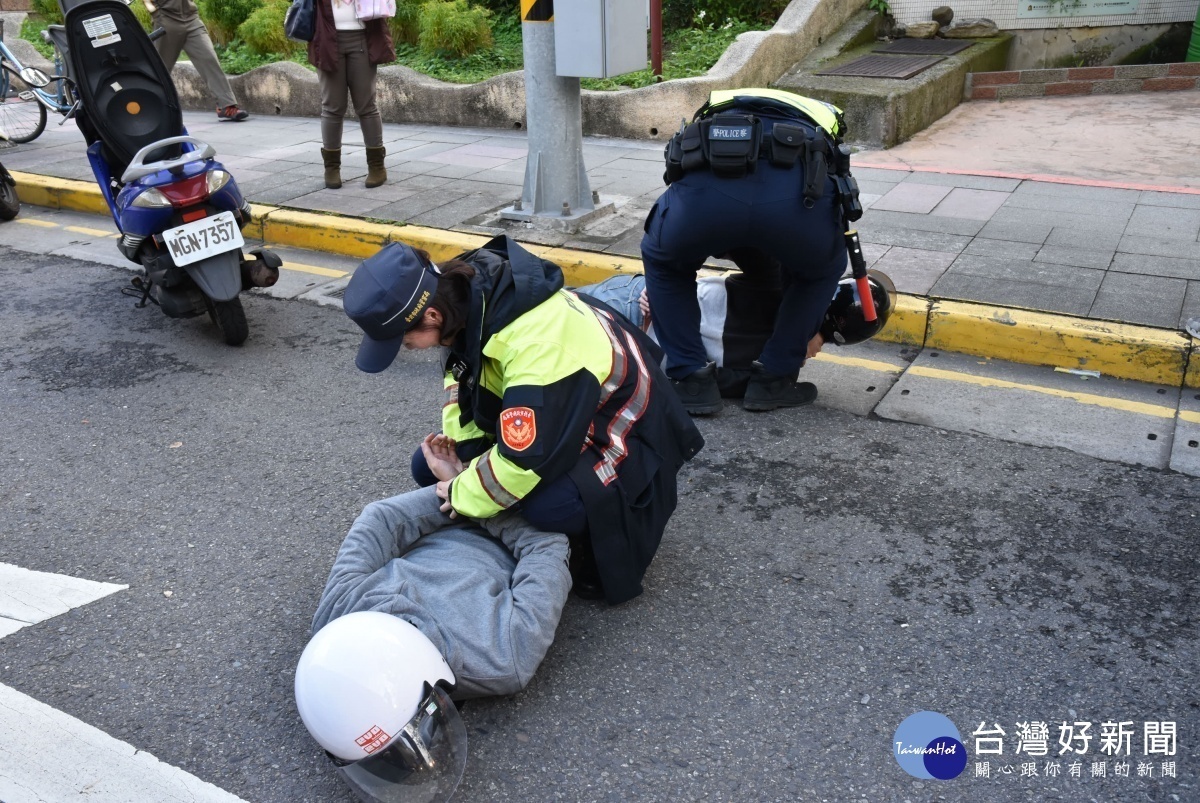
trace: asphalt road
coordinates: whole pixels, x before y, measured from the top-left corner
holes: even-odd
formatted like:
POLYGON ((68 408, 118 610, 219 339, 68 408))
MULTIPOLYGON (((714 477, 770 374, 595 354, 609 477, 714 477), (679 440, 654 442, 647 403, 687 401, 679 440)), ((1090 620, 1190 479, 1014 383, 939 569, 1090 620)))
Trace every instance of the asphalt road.
MULTIPOLYGON (((459 801, 790 800, 811 801, 1200 800, 1196 592, 1200 479, 1077 455, 811 407, 754 416, 729 407, 700 425, 709 443, 683 473, 680 504, 639 599, 615 608, 570 599, 552 649, 530 687, 518 696, 467 704, 470 758, 459 801), (989 778, 975 777, 977 754, 955 781, 921 781, 904 774, 891 754, 899 722, 920 710, 940 711, 956 723, 970 752, 979 723, 998 723, 1009 736, 989 778), (1060 721, 1135 721, 1131 777, 1119 777, 1094 742, 1080 776, 1022 776, 1016 749, 1016 722, 1050 722, 1052 755, 1060 721), (1160 778, 1160 757, 1142 758, 1143 721, 1178 723, 1177 778, 1160 778), (1105 758, 1108 777, 1091 777, 1091 763, 1105 758), (1153 761, 1153 775, 1138 778, 1137 761, 1153 761)), ((116 583, 130 588, 0 640, 0 681, 249 801, 349 801, 348 794, 298 719, 291 676, 340 538, 365 503, 412 487, 407 465, 416 442, 438 425, 438 356, 406 353, 382 376, 361 375, 352 365, 357 331, 336 309, 256 297, 245 300, 252 333, 244 348, 224 347, 208 320, 172 321, 118 293, 129 274, 108 266, 0 248, 0 563, 116 583)))

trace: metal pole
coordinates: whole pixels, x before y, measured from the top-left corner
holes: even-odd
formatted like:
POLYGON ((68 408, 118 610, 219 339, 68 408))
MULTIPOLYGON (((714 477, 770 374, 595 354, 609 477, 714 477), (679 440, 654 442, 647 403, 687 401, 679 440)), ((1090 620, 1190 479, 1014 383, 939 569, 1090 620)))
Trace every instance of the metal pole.
POLYGON ((552 0, 522 0, 522 25, 528 156, 521 205, 537 216, 575 217, 595 209, 582 154, 582 115, 580 79, 576 77, 561 77, 556 74, 555 45, 552 0))
POLYGON ((658 82, 662 80, 663 38, 662 21, 662 0, 650 0, 651 59, 653 74, 658 82))

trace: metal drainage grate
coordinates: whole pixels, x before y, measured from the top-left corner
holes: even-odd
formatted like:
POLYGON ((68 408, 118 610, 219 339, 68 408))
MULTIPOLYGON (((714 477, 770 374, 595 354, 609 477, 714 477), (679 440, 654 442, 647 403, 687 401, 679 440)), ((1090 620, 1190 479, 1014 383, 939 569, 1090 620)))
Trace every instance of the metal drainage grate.
POLYGON ((884 78, 908 79, 943 60, 942 56, 867 55, 832 69, 817 71, 815 75, 846 76, 884 78))
POLYGON ((943 55, 947 56, 955 54, 972 46, 974 42, 958 40, 932 39, 900 39, 885 46, 875 49, 874 53, 889 54, 943 55))
POLYGON ((343 299, 346 290, 345 286, 338 288, 321 294, 324 296, 330 298, 343 299))

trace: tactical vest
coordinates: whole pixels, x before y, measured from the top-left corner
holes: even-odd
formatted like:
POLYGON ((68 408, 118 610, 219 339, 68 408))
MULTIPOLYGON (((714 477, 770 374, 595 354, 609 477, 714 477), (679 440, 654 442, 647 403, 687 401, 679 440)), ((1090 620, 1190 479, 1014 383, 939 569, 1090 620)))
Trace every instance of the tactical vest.
POLYGON ((801 159, 805 165, 804 204, 811 208, 824 191, 826 177, 832 175, 846 219, 853 222, 862 216, 857 182, 850 174, 850 148, 842 142, 846 125, 841 110, 832 104, 780 90, 755 88, 714 91, 689 123, 685 122, 666 145, 664 182, 669 185, 690 171, 707 168, 717 177, 736 179, 755 171, 760 158, 777 167, 789 169, 801 159), (770 133, 763 134, 762 117, 774 120, 770 133))

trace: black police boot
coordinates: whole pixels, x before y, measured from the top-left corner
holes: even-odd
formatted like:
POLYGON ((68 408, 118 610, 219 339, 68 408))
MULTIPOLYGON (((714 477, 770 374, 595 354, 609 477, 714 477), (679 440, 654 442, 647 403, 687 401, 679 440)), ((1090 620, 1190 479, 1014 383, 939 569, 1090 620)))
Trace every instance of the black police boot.
POLYGON ((572 592, 581 599, 592 601, 604 599, 604 593, 590 539, 586 534, 581 536, 569 537, 570 547, 570 556, 568 568, 572 577, 572 592))
POLYGON ((720 392, 716 377, 716 362, 710 362, 704 368, 694 372, 683 379, 672 379, 671 383, 689 415, 708 415, 719 411, 722 405, 720 392))
POLYGON ((816 386, 807 382, 796 382, 794 377, 768 374, 760 362, 756 361, 752 365, 752 374, 747 386, 742 406, 747 411, 767 411, 782 407, 794 407, 810 404, 816 399, 818 394, 816 386))

